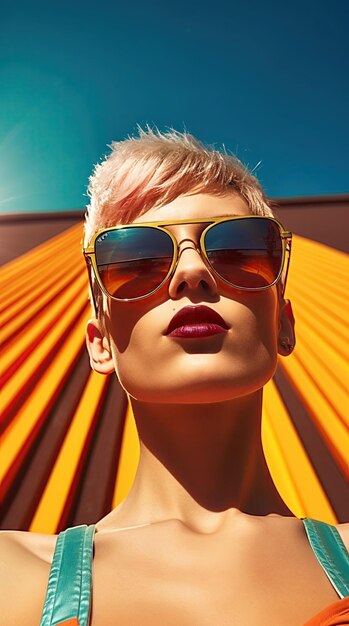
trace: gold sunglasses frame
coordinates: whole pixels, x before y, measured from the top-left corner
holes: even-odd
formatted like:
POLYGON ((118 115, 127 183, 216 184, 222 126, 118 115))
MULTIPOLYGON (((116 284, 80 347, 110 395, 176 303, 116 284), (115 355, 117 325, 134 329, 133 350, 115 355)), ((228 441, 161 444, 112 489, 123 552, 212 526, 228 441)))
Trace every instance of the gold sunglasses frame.
MULTIPOLYGON (((281 296, 283 297, 285 290, 288 272, 291 251, 292 233, 285 230, 281 223, 275 218, 268 216, 251 215, 247 216, 243 216, 232 216, 213 218, 185 219, 186 220, 162 220, 160 221, 122 224, 98 230, 92 237, 87 247, 82 249, 83 254, 87 265, 92 296, 94 301, 91 271, 91 265, 99 287, 106 296, 116 301, 123 302, 128 302, 141 300, 150 296, 156 292, 171 278, 175 271, 179 260, 179 247, 176 237, 165 227, 186 224, 196 224, 205 223, 209 225, 204 228, 200 236, 199 245, 194 247, 204 261, 209 270, 223 282, 236 289, 244 291, 262 291, 271 287, 277 283, 283 275, 281 296), (110 294, 105 288, 100 278, 96 260, 95 245, 95 241, 101 234, 116 230, 133 228, 136 227, 141 227, 158 229, 166 233, 171 238, 174 248, 172 262, 166 275, 158 287, 144 295, 133 298, 119 298, 110 294), (204 238, 206 234, 211 228, 217 224, 229 221, 241 220, 242 219, 266 219, 277 224, 279 229, 282 243, 282 260, 280 266, 280 270, 276 278, 271 284, 266 286, 253 288, 245 287, 240 287, 231 283, 218 274, 209 261, 204 245, 204 238)), ((95 310, 97 311, 96 304, 94 300, 95 310)))

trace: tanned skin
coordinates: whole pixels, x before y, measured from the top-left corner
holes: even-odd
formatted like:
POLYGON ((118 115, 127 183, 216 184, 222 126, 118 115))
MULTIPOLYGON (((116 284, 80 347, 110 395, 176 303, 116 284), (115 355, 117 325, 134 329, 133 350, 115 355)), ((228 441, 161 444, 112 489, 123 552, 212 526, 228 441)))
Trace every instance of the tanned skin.
MULTIPOLYGON (((126 499, 96 525, 93 571, 93 595, 92 626, 213 626, 298 626, 339 598, 311 551, 303 526, 280 497, 267 468, 261 441, 262 388, 275 372, 278 354, 286 356, 283 339, 295 344, 292 317, 276 286, 261 292, 242 292, 224 284, 211 274, 197 250, 199 225, 171 226, 180 246, 180 260, 170 283, 150 297, 133 303, 104 300, 105 335, 97 318, 88 321, 86 337, 92 368, 101 374, 118 374, 119 380, 129 394, 140 439, 140 459, 135 481, 126 499), (227 321, 227 333, 193 340, 168 337, 166 330, 174 314, 187 305, 208 305, 227 321)), ((40 620, 57 536, 7 531, 1 533, 2 626, 37 626, 40 620)), ((251 214, 247 205, 237 193, 218 198, 200 193, 182 196, 162 207, 152 209, 137 218, 137 222, 251 214)), ((349 550, 349 524, 338 524, 337 529, 349 550)))

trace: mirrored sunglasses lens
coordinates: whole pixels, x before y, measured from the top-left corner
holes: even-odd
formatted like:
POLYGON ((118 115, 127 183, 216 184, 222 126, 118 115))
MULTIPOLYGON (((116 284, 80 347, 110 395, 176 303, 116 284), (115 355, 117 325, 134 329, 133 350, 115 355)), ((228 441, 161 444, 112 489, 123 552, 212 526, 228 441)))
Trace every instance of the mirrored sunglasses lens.
POLYGON ((280 229, 276 223, 267 218, 247 218, 224 222, 215 225, 205 234, 205 248, 210 263, 215 271, 225 280, 235 286, 253 289, 266 287, 272 284, 279 274, 281 267, 283 253, 280 229))
POLYGON ((159 287, 166 277, 171 265, 173 257, 173 242, 168 234, 155 228, 138 226, 133 228, 123 228, 102 233, 96 240, 95 244, 96 262, 101 281, 107 292, 112 296, 122 299, 130 299, 145 296, 149 294, 159 287))

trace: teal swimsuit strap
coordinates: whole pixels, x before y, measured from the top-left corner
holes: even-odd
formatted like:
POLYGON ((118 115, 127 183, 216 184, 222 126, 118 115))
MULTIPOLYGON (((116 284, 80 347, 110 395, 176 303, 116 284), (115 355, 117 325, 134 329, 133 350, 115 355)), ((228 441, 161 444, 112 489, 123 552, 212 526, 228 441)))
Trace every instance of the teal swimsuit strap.
POLYGON ((46 597, 40 626, 57 626, 68 620, 75 620, 76 626, 88 626, 90 611, 90 600, 92 580, 93 542, 94 537, 95 525, 82 525, 66 529, 58 535, 55 551, 50 572, 46 597))
POLYGON ((310 544, 317 559, 328 578, 340 597, 340 598, 349 597, 349 555, 338 531, 336 527, 311 518, 301 518, 303 522, 308 538, 310 544))
MULTIPOLYGON (((92 573, 93 545, 95 525, 88 526, 84 525, 70 528, 59 534, 50 572, 46 597, 40 626, 55 626, 62 625, 72 619, 71 626, 88 626, 90 614, 90 600, 92 584, 92 573)), ((309 518, 301 518, 314 553, 325 573, 341 598, 349 596, 349 556, 344 544, 336 528, 323 522, 309 518)))

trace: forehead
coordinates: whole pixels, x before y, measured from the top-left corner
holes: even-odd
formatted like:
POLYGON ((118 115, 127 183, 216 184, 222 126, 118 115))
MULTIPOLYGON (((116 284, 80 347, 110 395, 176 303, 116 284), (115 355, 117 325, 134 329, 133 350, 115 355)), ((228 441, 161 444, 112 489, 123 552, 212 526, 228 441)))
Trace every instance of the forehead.
POLYGON ((224 196, 214 196, 209 194, 199 193, 198 194, 184 195, 178 197, 171 202, 160 207, 153 207, 133 220, 137 223, 165 220, 163 221, 168 221, 172 219, 175 221, 179 220, 207 218, 229 216, 251 215, 251 211, 246 202, 241 196, 235 193, 231 193, 224 196))

